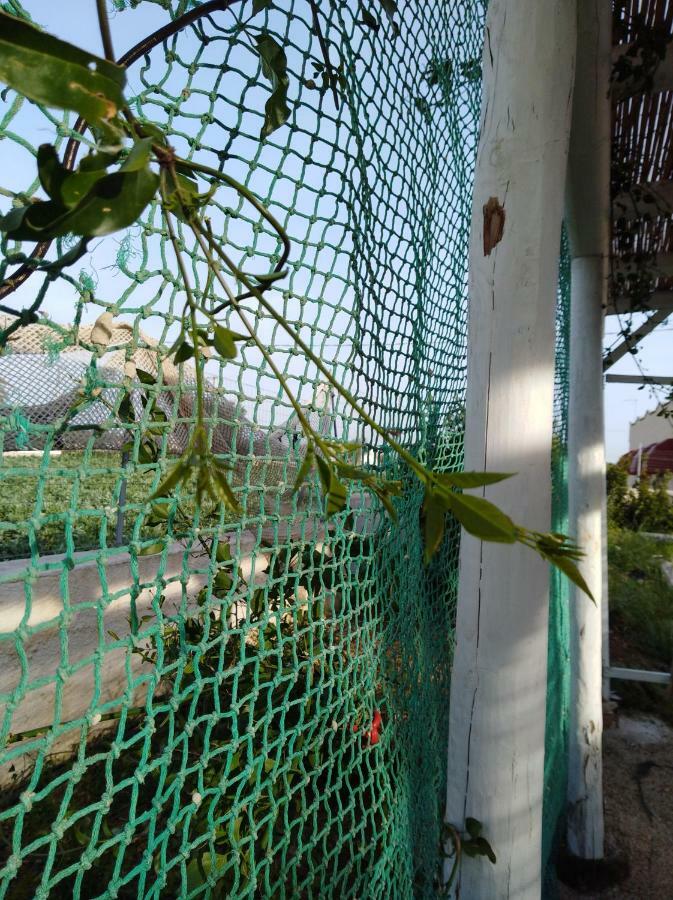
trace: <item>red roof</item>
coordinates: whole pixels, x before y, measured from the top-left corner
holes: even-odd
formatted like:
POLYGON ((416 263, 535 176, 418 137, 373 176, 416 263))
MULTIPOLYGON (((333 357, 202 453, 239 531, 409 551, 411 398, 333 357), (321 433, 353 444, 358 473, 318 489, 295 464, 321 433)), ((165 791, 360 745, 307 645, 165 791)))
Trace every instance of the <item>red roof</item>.
POLYGON ((673 474, 673 438, 645 446, 638 450, 631 450, 628 455, 629 461, 629 474, 634 475, 638 474, 638 457, 641 453, 640 467, 641 475, 656 475, 668 472, 673 474))

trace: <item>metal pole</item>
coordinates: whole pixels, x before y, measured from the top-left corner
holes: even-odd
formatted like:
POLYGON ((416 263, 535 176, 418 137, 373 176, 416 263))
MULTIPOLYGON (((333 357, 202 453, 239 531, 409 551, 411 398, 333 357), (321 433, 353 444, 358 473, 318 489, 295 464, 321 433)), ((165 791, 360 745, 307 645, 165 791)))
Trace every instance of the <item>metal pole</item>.
MULTIPOLYGON (((127 480, 124 476, 120 488, 119 501, 118 505, 115 534, 115 546, 122 546, 124 541, 124 508, 126 504, 127 490, 127 480)), ((121 453, 121 467, 125 470, 129 460, 129 454, 127 450, 121 453)))

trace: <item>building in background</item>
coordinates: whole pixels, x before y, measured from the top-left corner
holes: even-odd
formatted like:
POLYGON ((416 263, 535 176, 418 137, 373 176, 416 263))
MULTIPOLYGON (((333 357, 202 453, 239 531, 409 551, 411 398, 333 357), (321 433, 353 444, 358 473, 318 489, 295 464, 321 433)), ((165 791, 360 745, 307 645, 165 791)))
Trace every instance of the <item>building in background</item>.
MULTIPOLYGON (((630 424, 629 435, 629 451, 620 461, 628 461, 630 481, 631 486, 642 475, 652 476, 667 473, 673 473, 673 402, 664 404, 659 404, 656 409, 643 415, 630 424)), ((669 492, 673 493, 673 479, 669 484, 669 492)))

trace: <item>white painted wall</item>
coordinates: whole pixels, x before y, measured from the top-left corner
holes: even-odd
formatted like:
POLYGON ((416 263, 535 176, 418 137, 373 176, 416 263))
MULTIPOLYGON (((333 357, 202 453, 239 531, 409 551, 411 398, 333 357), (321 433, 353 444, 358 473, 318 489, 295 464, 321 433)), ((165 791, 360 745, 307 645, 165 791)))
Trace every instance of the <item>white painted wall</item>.
POLYGON ((645 447, 650 444, 673 438, 673 419, 657 415, 658 409, 646 413, 630 424, 629 433, 629 449, 637 451, 641 446, 645 447))

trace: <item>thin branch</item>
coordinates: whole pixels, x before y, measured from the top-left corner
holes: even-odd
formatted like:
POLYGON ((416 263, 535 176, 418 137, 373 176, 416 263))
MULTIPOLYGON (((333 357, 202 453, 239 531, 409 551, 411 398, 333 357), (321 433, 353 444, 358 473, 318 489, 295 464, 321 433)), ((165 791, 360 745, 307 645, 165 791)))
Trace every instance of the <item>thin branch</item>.
POLYGON ((313 27, 319 43, 332 91, 335 104, 338 110, 340 104, 336 85, 332 79, 332 66, 329 53, 329 49, 321 28, 318 15, 318 9, 315 0, 310 0, 310 4, 312 12, 313 27))
MULTIPOLYGON (((265 359, 292 405, 303 428, 308 438, 314 440, 324 451, 327 449, 320 438, 312 428, 296 398, 290 388, 284 375, 277 366, 270 353, 259 339, 253 326, 240 306, 237 298, 232 297, 231 303, 246 329, 265 359)), ((192 223, 192 230, 202 250, 211 269, 222 286, 227 289, 226 283, 213 257, 203 232, 199 227, 192 223)))
MULTIPOLYGON (((184 285, 190 312, 191 329, 195 360, 197 419, 197 428, 204 428, 204 393, 203 372, 199 344, 198 325, 196 317, 197 305, 194 299, 187 272, 172 221, 170 213, 165 207, 164 214, 170 241, 173 247, 177 262, 184 285)), ((164 204, 169 203, 164 182, 162 176, 161 190, 164 204)))
MULTIPOLYGON (((298 333, 264 296, 244 272, 234 265, 227 255, 218 245, 214 243, 213 248, 217 254, 262 306, 284 330, 293 341, 304 353, 337 391, 348 403, 370 428, 386 441, 410 467, 421 480, 425 482, 430 474, 403 446, 393 439, 386 430, 375 422, 354 397, 334 376, 298 333)), ((193 221, 193 227, 204 236, 204 232, 200 223, 193 221)))
POLYGON ((98 15, 99 29, 106 59, 111 62, 115 62, 115 57, 109 21, 106 4, 106 0, 96 0, 97 14, 98 15))

